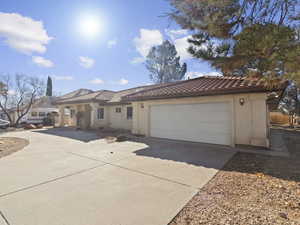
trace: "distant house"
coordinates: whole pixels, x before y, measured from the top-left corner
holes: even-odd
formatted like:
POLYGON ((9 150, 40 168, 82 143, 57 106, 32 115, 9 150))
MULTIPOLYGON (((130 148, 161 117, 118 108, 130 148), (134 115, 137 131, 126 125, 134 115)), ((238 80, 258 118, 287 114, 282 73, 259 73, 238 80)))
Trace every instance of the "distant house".
MULTIPOLYGON (((117 92, 107 90, 93 91, 82 89, 64 96, 56 102, 59 108, 59 121, 61 126, 69 125, 83 128, 92 128, 107 127, 130 130, 134 134, 170 139, 226 145, 234 146, 238 144, 261 146, 269 146, 269 115, 266 100, 270 92, 262 80, 250 81, 240 77, 219 77, 205 76, 199 78, 163 84, 138 87, 117 92), (65 121, 65 114, 66 108, 70 113, 70 121, 65 121)), ((284 87, 275 90, 282 91, 284 87)))
MULTIPOLYGON (((36 100, 33 104, 28 112, 20 121, 20 123, 31 123, 35 124, 42 123, 44 119, 45 118, 46 118, 48 114, 54 112, 58 113, 58 109, 56 105, 52 104, 57 100, 57 97, 53 97, 45 96, 36 100)), ((17 122, 16 121, 18 117, 18 113, 16 109, 11 109, 10 112, 9 112, 13 122, 17 122)), ((22 112, 25 110, 23 106, 20 112, 22 112)), ((4 120, 8 118, 4 115, 3 114, 4 120)))

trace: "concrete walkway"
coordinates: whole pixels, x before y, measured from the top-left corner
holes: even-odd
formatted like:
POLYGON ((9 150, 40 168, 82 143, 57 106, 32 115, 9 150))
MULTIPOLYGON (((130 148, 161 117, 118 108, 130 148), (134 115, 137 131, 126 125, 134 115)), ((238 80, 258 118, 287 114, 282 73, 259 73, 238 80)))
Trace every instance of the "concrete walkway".
POLYGON ((225 163, 233 156, 234 152, 222 147, 210 145, 147 139, 142 138, 143 142, 124 142, 107 144, 105 140, 99 140, 95 134, 86 132, 63 129, 46 130, 9 133, 5 135, 25 138, 30 141, 30 145, 23 150, 4 158, 0 159, 0 225, 142 225, 166 225, 181 209, 202 186, 206 184, 225 163))

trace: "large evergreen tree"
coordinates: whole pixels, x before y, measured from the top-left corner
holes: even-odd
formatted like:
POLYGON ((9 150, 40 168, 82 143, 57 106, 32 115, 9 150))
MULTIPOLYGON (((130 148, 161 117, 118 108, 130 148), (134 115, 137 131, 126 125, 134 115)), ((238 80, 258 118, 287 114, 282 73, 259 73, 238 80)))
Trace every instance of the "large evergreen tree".
POLYGON ((300 19, 299 0, 275 0, 273 1, 265 0, 169 0, 174 7, 174 11, 170 14, 183 28, 191 30, 195 32, 193 36, 189 41, 191 45, 188 51, 195 57, 210 62, 212 66, 222 71, 224 75, 237 75, 242 76, 247 75, 265 78, 271 86, 276 85, 281 79, 291 79, 299 84, 300 70, 300 52, 299 23, 300 19))
POLYGON ((53 92, 52 94, 52 80, 50 76, 48 76, 47 83, 46 96, 52 96, 53 92))
POLYGON ((180 58, 177 54, 176 47, 167 40, 160 45, 152 47, 147 57, 146 62, 146 67, 150 73, 150 79, 155 83, 163 83, 175 81, 183 79, 187 69, 186 63, 180 64, 180 58))

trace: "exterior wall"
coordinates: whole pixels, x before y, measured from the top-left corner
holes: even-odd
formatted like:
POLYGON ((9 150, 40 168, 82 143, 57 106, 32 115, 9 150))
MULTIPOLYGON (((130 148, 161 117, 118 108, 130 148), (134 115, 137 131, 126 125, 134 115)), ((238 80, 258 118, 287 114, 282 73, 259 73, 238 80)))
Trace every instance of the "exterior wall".
POLYGON ((133 102, 133 121, 132 132, 136 134, 140 134, 148 136, 150 135, 150 108, 152 105, 165 104, 189 104, 213 102, 227 102, 232 106, 232 146, 239 144, 263 146, 268 146, 268 116, 266 103, 267 93, 258 93, 256 94, 223 95, 217 96, 211 96, 187 98, 183 98, 159 100, 155 100, 140 102, 133 102), (245 103, 240 106, 240 99, 244 99, 245 103))
POLYGON ((91 106, 92 106, 91 119, 91 124, 92 128, 93 128, 108 127, 109 125, 110 118, 109 109, 107 106, 98 106, 100 105, 96 103, 92 103, 91 106), (97 112, 99 108, 104 108, 104 119, 98 119, 97 116, 97 112))
POLYGON ((132 128, 132 119, 127 119, 127 107, 132 106, 130 105, 119 105, 107 106, 109 105, 103 106, 98 105, 100 104, 95 103, 93 104, 92 105, 92 127, 95 128, 106 127, 110 127, 116 129, 120 129, 131 130, 132 128), (98 119, 97 116, 97 110, 100 108, 104 108, 104 119, 98 119), (121 113, 116 113, 116 108, 121 108, 121 113))
POLYGON ((132 105, 108 105, 102 106, 97 103, 92 103, 91 105, 92 109, 91 114, 91 127, 96 129, 102 127, 110 127, 116 129, 132 130, 132 119, 127 119, 127 107, 129 107, 132 105), (102 119, 98 119, 98 115, 97 115, 99 107, 100 108, 104 108, 104 118, 102 119), (121 108, 121 113, 116 113, 116 108, 121 108))
POLYGON ((120 129, 131 130, 132 128, 132 119, 127 119, 127 107, 131 107, 131 105, 116 105, 112 106, 109 106, 109 116, 110 114, 109 126, 116 129, 120 129), (119 113, 116 112, 116 108, 121 108, 121 112, 119 113))

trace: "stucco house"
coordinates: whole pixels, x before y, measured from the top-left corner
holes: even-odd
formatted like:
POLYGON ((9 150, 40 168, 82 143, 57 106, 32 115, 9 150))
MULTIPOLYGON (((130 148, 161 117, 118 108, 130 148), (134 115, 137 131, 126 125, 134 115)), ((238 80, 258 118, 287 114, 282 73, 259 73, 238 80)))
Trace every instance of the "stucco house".
MULTIPOLYGON (((155 137, 196 142, 200 142, 234 146, 238 144, 260 146, 269 146, 269 117, 268 108, 266 103, 267 97, 270 92, 265 86, 263 81, 250 81, 240 77, 217 77, 205 76, 200 78, 157 85, 144 86, 117 92, 107 90, 103 90, 61 99, 55 103, 59 106, 60 126, 66 125, 64 120, 65 109, 71 109, 71 120, 67 125, 76 126, 83 128, 91 128, 108 127, 131 130, 133 134, 138 134, 155 137)), ((282 88, 275 91, 283 91, 282 88)))

